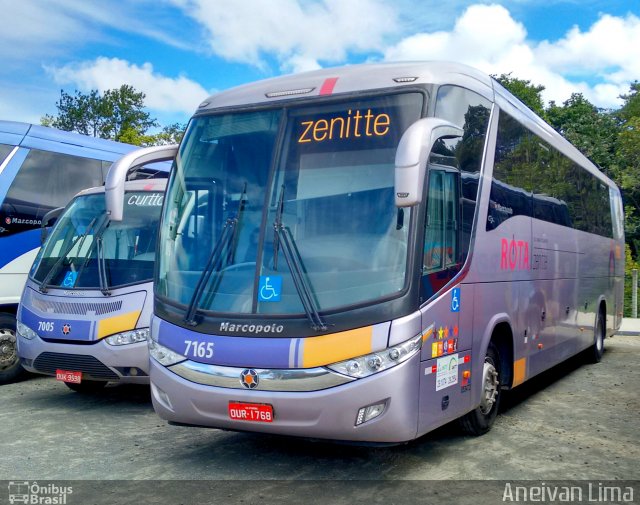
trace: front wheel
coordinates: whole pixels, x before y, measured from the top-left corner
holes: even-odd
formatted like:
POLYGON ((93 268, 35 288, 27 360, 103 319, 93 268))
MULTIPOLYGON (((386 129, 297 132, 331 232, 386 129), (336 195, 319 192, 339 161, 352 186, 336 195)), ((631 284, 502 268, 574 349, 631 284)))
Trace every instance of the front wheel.
POLYGON ((476 436, 482 435, 490 430, 494 422, 498 412, 501 395, 500 382, 501 375, 500 364, 500 357, 498 349, 492 342, 488 348, 484 363, 483 369, 481 402, 477 408, 460 418, 460 424, 463 430, 467 433, 476 436))
POLYGON ((0 314, 0 384, 9 382, 19 377, 24 371, 21 365, 17 352, 16 321, 15 317, 9 314, 0 314))

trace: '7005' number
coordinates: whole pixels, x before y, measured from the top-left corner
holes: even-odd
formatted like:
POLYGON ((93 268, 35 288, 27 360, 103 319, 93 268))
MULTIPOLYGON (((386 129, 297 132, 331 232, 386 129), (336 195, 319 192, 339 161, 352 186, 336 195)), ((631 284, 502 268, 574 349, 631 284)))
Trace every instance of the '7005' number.
POLYGON ((49 321, 38 321, 38 329, 39 331, 50 332, 54 331, 54 323, 49 321))
POLYGON ((201 342, 197 341, 185 340, 186 349, 185 350, 185 355, 200 358, 212 358, 214 353, 214 342, 201 342))

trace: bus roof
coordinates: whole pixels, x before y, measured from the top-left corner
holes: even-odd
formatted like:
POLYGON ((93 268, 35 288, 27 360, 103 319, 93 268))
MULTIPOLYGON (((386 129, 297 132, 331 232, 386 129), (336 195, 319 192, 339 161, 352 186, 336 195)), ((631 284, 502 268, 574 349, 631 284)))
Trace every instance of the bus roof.
POLYGON ((33 124, 13 121, 0 120, 0 139, 5 136, 10 137, 15 141, 15 145, 38 148, 49 142, 53 142, 59 144, 65 144, 72 148, 80 148, 84 150, 98 151, 113 154, 107 157, 115 159, 139 147, 123 143, 89 136, 73 132, 62 131, 57 129, 33 124))
POLYGON ((528 128, 542 137, 554 147, 564 153, 610 186, 615 187, 615 183, 600 171, 598 167, 496 80, 474 68, 460 63, 439 61, 427 61, 350 65, 276 77, 239 86, 214 94, 201 103, 196 114, 224 108, 263 105, 291 100, 358 92, 426 85, 456 85, 472 90, 494 103, 514 117, 528 128))
POLYGON ((264 104, 285 99, 292 99, 362 91, 425 84, 457 83, 478 91, 492 100, 492 83, 489 76, 467 65, 447 62, 408 62, 353 65, 324 69, 262 80, 223 91, 209 97, 200 106, 198 111, 252 104, 264 104))

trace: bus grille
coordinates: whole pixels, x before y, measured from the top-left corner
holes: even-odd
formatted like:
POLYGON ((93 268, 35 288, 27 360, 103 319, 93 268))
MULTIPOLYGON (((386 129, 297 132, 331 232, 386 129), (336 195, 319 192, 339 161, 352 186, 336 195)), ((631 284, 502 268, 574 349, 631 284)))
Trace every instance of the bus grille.
POLYGON ((90 313, 99 316, 116 312, 120 310, 122 306, 122 300, 103 303, 65 302, 51 300, 44 300, 34 296, 32 302, 35 307, 42 312, 48 313, 52 312, 58 314, 64 314, 84 316, 90 313))
POLYGON ((58 369, 70 371, 79 371, 95 379, 114 381, 120 379, 118 375, 93 356, 46 352, 39 355, 34 362, 33 366, 37 370, 44 373, 55 375, 58 369))

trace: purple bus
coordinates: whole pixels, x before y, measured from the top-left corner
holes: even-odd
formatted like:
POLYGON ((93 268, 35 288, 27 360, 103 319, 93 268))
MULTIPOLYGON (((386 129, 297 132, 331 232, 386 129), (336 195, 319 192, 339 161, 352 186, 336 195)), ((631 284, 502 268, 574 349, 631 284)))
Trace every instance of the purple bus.
POLYGON ((467 432, 478 435, 491 429, 503 392, 582 351, 598 362, 604 352, 604 339, 618 329, 622 318, 624 250, 622 203, 618 187, 584 156, 493 79, 467 66, 430 62, 351 66, 271 79, 218 93, 202 103, 190 122, 171 173, 161 223, 150 346, 150 373, 154 410, 171 423, 327 439, 387 443, 407 442, 457 418, 467 432))

